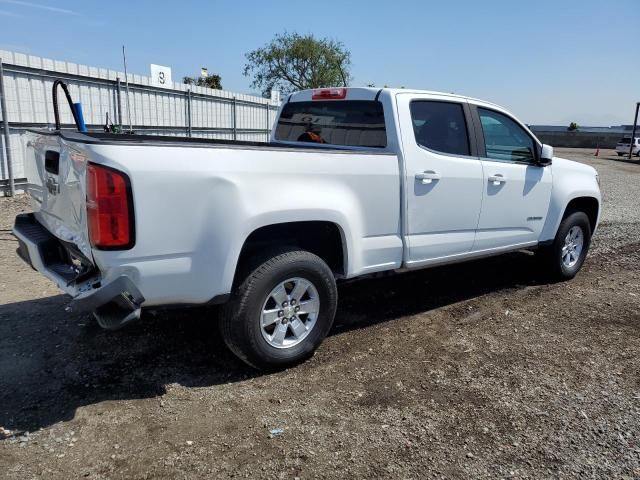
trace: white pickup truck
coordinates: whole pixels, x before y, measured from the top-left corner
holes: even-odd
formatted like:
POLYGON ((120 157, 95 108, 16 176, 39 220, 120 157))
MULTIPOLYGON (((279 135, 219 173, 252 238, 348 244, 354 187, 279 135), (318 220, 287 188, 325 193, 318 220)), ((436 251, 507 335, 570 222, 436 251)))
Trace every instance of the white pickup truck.
POLYGON ((528 128, 499 106, 467 97, 426 91, 364 88, 328 88, 291 94, 282 106, 269 143, 257 143, 186 138, 51 131, 28 133, 28 177, 34 212, 17 216, 14 231, 20 243, 18 254, 72 297, 72 309, 92 311, 104 328, 117 328, 140 316, 141 309, 180 305, 222 304, 219 321, 226 345, 244 361, 257 368, 280 368, 311 356, 332 327, 338 298, 335 281, 384 272, 399 272, 473 259, 521 249, 536 249, 557 279, 571 279, 582 266, 599 217, 601 198, 597 172, 589 166, 554 157, 552 147, 541 144, 528 128))

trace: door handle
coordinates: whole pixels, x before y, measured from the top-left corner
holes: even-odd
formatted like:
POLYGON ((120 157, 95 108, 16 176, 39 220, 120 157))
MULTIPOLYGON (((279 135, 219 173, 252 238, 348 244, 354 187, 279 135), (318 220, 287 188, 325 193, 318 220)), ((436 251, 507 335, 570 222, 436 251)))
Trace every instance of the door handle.
POLYGON ((441 178, 439 174, 432 170, 428 170, 421 173, 416 174, 415 176, 416 180, 420 180, 422 184, 429 184, 433 182, 434 180, 438 180, 441 178))
POLYGON ((489 175, 488 180, 489 182, 493 183, 494 186, 498 186, 502 183, 506 183, 506 177, 505 177, 501 174, 500 174, 489 175))

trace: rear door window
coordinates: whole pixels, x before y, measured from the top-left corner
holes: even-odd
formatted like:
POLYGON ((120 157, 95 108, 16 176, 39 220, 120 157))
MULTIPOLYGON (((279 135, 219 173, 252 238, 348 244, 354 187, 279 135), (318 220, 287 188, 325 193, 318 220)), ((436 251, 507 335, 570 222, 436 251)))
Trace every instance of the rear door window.
POLYGON ((377 101, 346 101, 330 100, 328 101, 290 102, 285 105, 278 120, 275 135, 276 140, 294 142, 302 142, 361 147, 374 147, 379 148, 386 147, 387 142, 383 108, 381 103, 377 101))
POLYGON ((469 156, 470 152, 469 141, 463 108, 460 103, 423 100, 416 100, 411 102, 410 108, 415 137, 418 144, 434 151, 450 154, 469 156))

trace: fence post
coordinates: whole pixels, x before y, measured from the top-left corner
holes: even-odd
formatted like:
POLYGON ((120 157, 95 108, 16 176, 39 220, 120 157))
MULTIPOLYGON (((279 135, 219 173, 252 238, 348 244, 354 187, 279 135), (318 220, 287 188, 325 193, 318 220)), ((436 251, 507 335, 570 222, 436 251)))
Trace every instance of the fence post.
POLYGON ((232 110, 232 119, 233 137, 233 141, 237 140, 237 100, 235 96, 233 97, 232 110))
POLYGON ((121 129, 122 125, 122 114, 121 93, 121 81, 119 77, 117 77, 116 80, 116 85, 117 107, 117 116, 118 124, 121 129))
POLYGON ((188 89, 187 92, 187 133, 188 137, 192 137, 192 129, 191 108, 191 89, 188 89))
POLYGON ((266 125, 265 129, 266 137, 266 142, 268 143, 270 139, 270 130, 269 126, 270 120, 270 107, 269 102, 268 100, 265 106, 266 106, 266 125))
POLYGON ((2 59, 0 59, 0 106, 2 114, 5 143, 5 147, 8 177, 9 177, 10 195, 11 197, 15 196, 15 188, 12 165, 12 161, 10 141, 10 137, 8 117, 8 113, 6 105, 6 93, 4 85, 4 76, 2 59))

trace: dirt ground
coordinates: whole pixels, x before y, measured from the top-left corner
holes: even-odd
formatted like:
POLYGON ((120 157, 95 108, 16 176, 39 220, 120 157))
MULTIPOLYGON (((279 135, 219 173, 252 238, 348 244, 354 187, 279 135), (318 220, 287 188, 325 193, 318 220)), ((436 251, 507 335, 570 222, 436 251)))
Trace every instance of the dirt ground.
POLYGON ((18 259, 10 229, 15 213, 29 210, 26 198, 0 199, 0 428, 0 477, 12 479, 49 478, 129 479, 246 477, 251 478, 640 478, 640 204, 640 161, 627 162, 604 150, 594 159, 593 150, 557 149, 556 154, 594 165, 600 173, 605 202, 602 221, 584 269, 573 282, 545 284, 535 256, 523 253, 393 277, 342 285, 335 328, 314 357, 298 367, 268 375, 253 372, 227 352, 216 332, 213 310, 171 311, 149 316, 121 332, 103 332, 88 315, 65 312, 66 296, 18 259))

